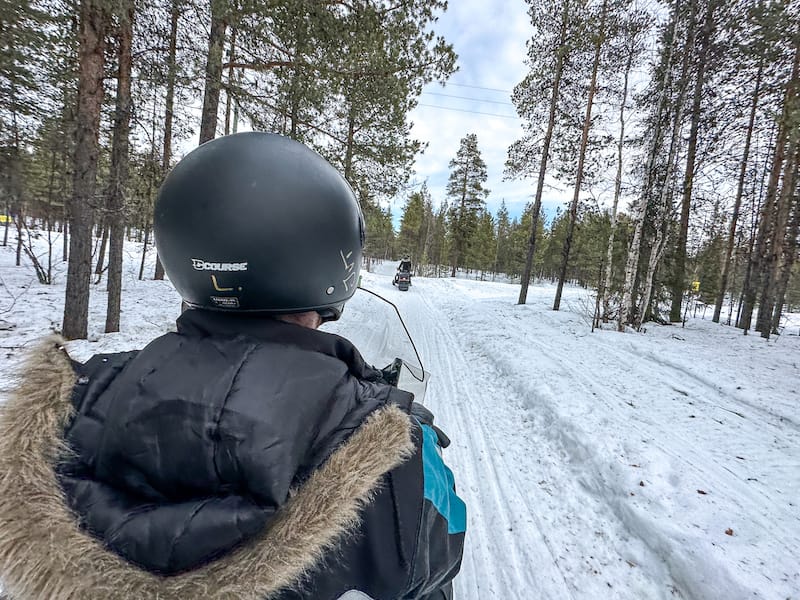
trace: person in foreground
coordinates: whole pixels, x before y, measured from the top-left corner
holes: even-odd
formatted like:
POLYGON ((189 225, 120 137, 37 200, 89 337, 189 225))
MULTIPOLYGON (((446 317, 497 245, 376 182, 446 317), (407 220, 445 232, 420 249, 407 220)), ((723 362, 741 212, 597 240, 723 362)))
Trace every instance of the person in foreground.
POLYGON ((431 414, 413 402, 413 396, 389 384, 389 375, 365 363, 356 348, 344 338, 316 330, 322 322, 338 319, 357 285, 365 232, 361 213, 349 184, 323 158, 301 144, 276 135, 251 132, 218 138, 195 149, 173 169, 158 194, 154 225, 159 253, 169 278, 189 307, 177 320, 177 332, 158 337, 140 351, 95 356, 82 365, 70 359, 60 338, 50 338, 33 354, 13 396, 0 408, 0 583, 11 600, 182 599, 278 600, 356 598, 395 599, 449 599, 461 561, 467 515, 440 452, 447 438, 434 427, 431 414))

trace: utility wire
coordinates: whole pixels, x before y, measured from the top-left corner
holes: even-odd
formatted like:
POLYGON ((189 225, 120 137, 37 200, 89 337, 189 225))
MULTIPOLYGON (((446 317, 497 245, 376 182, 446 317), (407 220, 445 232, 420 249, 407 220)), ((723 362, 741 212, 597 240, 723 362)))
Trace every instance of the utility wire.
POLYGON ((427 95, 443 97, 453 98, 478 102, 496 104, 503 105, 514 106, 513 103, 504 101, 495 101, 480 99, 469 97, 438 93, 434 92, 422 92, 423 95, 427 95))
POLYGON ((504 90, 495 88, 491 88, 464 84, 460 84, 449 82, 445 85, 450 85, 458 87, 462 87, 490 91, 500 92, 510 94, 512 90, 504 90))
POLYGON ((427 104, 422 103, 418 103, 417 106, 420 106, 446 110, 467 113, 484 115, 489 116, 508 119, 517 119, 520 117, 508 115, 503 115, 463 109, 454 108, 427 104))

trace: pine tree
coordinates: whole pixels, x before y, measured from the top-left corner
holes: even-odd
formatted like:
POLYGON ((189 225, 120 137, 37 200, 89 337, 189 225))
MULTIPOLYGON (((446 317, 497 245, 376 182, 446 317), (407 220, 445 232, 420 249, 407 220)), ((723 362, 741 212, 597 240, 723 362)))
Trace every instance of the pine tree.
POLYGON ((483 279, 486 271, 492 271, 494 274, 494 268, 497 240, 495 229, 495 221, 491 214, 488 210, 484 209, 479 212, 477 228, 471 246, 471 266, 481 272, 481 279, 483 279))
POLYGON ((720 286, 715 303, 715 311, 712 319, 714 323, 719 323, 722 306, 727 291, 730 269, 742 199, 743 197, 751 146, 754 130, 755 121, 759 102, 764 68, 764 55, 762 54, 758 64, 758 68, 752 95, 751 107, 746 132, 746 137, 743 150, 735 200, 729 227, 729 232, 720 280, 720 286))
POLYGON ((464 263, 470 249, 470 242, 478 227, 478 215, 485 205, 485 199, 489 193, 483 186, 488 177, 485 164, 479 152, 477 134, 469 134, 461 139, 460 146, 455 158, 450 161, 449 166, 451 170, 447 188, 447 195, 452 201, 450 212, 450 224, 449 228, 452 242, 451 251, 451 277, 455 277, 457 269, 464 263))
POLYGON ((511 253, 511 222, 509 218, 509 213, 504 200, 503 200, 498 211, 496 219, 496 246, 494 260, 492 269, 495 274, 500 273, 510 274, 510 267, 512 260, 511 253))
POLYGON ((408 254, 412 259, 412 263, 418 267, 418 263, 423 252, 425 237, 425 208, 423 192, 414 192, 409 197, 403 209, 400 222, 400 229, 397 240, 397 245, 401 254, 408 254))
POLYGON ((674 171, 678 140, 682 124, 683 105, 686 91, 689 54, 687 50, 694 42, 694 1, 690 0, 693 7, 686 30, 686 42, 681 46, 680 26, 685 20, 680 0, 675 0, 668 23, 662 32, 657 68, 651 81, 651 96, 656 102, 649 107, 650 113, 648 120, 646 159, 641 175, 643 179, 640 192, 634 210, 634 228, 625 268, 625 280, 618 318, 618 328, 621 332, 627 324, 641 322, 649 304, 655 270, 661 259, 665 248, 668 209, 672 196, 672 175, 674 171), (636 310, 637 291, 642 282, 639 263, 644 251, 649 248, 650 257, 647 270, 645 290, 641 308, 636 310), (645 244, 645 234, 648 224, 656 235, 655 243, 645 244), (668 145, 666 140, 671 128, 671 134, 668 145))
POLYGON ((229 17, 230 8, 228 0, 209 0, 211 20, 205 75, 204 99, 202 108, 199 140, 200 144, 215 138, 218 125, 218 111, 220 95, 222 85, 223 55, 225 40, 225 35, 229 17))
POLYGON ((577 215, 579 198, 583 183, 584 171, 590 128, 592 124, 592 112, 595 95, 597 91, 597 79, 603 47, 608 35, 607 27, 608 19, 608 0, 603 0, 599 15, 597 19, 598 23, 597 29, 592 32, 594 51, 589 85, 587 90, 586 109, 578 152, 578 158, 573 197, 570 205, 568 226, 562 251, 562 258, 553 310, 559 310, 562 292, 566 277, 571 247, 577 215))
POLYGON ((699 47, 697 56, 690 116, 691 120, 682 192, 681 215, 676 259, 674 270, 672 288, 672 304, 670 312, 670 321, 680 322, 683 296, 685 288, 687 243, 692 195, 694 189, 698 139, 702 113, 701 112, 704 88, 706 81, 710 47, 714 42, 716 0, 708 0, 705 10, 702 28, 699 32, 699 47))
POLYGON ((580 4, 573 0, 562 0, 560 4, 544 0, 526 0, 529 6, 528 14, 536 31, 528 43, 528 57, 526 61, 532 70, 524 80, 514 88, 512 98, 518 113, 524 120, 525 136, 512 144, 508 151, 506 173, 511 177, 524 177, 537 173, 537 183, 532 212, 532 218, 518 304, 525 304, 535 252, 542 196, 550 155, 550 146, 555 132, 557 112, 565 100, 562 88, 562 79, 571 77, 574 66, 571 55, 578 43, 579 33, 576 28, 574 16, 579 10, 580 4))
POLYGON ((88 331, 88 307, 91 270, 91 233, 99 150, 99 133, 101 112, 103 101, 103 84, 105 61, 105 38, 109 25, 109 15, 103 0, 81 0, 79 18, 79 76, 76 144, 74 161, 73 194, 68 206, 70 221, 70 239, 69 260, 62 332, 66 339, 86 338, 88 331))
MULTIPOLYGON (((168 40, 167 77, 165 97, 164 128, 161 165, 163 174, 166 174, 170 167, 172 158, 172 145, 174 116, 175 94, 177 79, 177 43, 178 29, 181 12, 181 0, 172 0, 170 11, 170 30, 168 40)), ((163 280, 165 272, 157 253, 154 280, 163 280)))
POLYGON ((617 64, 623 65, 621 72, 621 80, 616 91, 619 104, 618 112, 619 134, 617 141, 616 172, 614 183, 614 194, 610 216, 610 230, 606 247, 605 270, 601 283, 602 301, 602 317, 604 322, 608 322, 611 308, 612 282, 615 262, 614 251, 617 239, 618 209, 621 196, 626 138, 627 106, 632 68, 640 61, 644 51, 644 34, 648 31, 650 16, 647 12, 634 8, 624 16, 616 42, 617 47, 612 53, 618 57, 617 64))
POLYGON ((124 0, 118 10, 116 31, 117 59, 117 84, 111 160, 111 175, 107 192, 107 202, 109 237, 109 263, 107 312, 105 329, 106 333, 119 331, 121 298, 125 216, 125 200, 129 178, 130 149, 129 144, 131 109, 131 81, 133 30, 135 11, 133 0, 124 0))

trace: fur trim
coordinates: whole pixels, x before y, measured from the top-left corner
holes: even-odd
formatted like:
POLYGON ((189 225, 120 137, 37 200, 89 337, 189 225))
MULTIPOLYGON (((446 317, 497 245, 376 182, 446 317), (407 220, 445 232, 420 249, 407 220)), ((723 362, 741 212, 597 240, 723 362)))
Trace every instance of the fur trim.
POLYGON ((201 568, 174 577, 159 577, 140 569, 105 548, 101 542, 82 531, 67 506, 52 466, 66 452, 61 435, 73 409, 70 399, 75 377, 61 339, 53 336, 29 359, 21 383, 12 398, 0 407, 0 573, 6 593, 15 600, 131 600, 156 599, 263 600, 296 583, 347 535, 358 527, 361 508, 370 502, 383 475, 409 458, 414 450, 409 417, 396 406, 387 406, 373 413, 342 447, 293 494, 266 531, 250 543, 201 568))

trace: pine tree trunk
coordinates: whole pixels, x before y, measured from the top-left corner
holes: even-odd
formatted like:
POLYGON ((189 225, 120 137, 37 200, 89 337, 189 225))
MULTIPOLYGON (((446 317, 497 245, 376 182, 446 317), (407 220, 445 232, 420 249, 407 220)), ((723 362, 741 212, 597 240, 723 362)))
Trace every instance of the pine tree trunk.
POLYGON ((742 313, 739 324, 746 335, 752 324, 752 316, 756 302, 756 297, 762 285, 762 268, 766 257, 768 240, 770 236, 773 223, 773 216, 776 210, 775 197, 785 152, 785 129, 781 124, 778 129, 766 193, 759 212, 758 221, 758 226, 753 247, 750 253, 748 269, 749 276, 743 290, 743 302, 742 313))
MULTIPOLYGON (((70 233, 69 226, 69 220, 65 214, 63 222, 62 235, 62 262, 68 262, 69 246, 69 237, 70 233)), ((66 206, 65 208, 65 212, 66 214, 66 206)), ((65 201, 65 206, 67 203, 65 201)))
MULTIPOLYGON (((746 317, 747 321, 745 326, 746 295, 751 288, 751 283, 753 262, 753 258, 756 244, 757 232, 760 228, 760 216, 762 209, 763 188, 769 164, 769 157, 765 159, 763 171, 759 179, 760 183, 758 193, 756 193, 754 180, 752 194, 753 199, 751 209, 752 212, 750 234, 745 262, 745 273, 741 289, 737 310, 736 327, 744 329, 745 336, 750 326, 750 317, 752 313, 752 307, 746 317)), ((769 139, 771 141, 775 131, 771 131, 769 139)))
MULTIPOLYGON (((167 70, 168 74, 165 104, 164 132, 162 162, 162 171, 164 175, 169 171, 172 157, 171 155, 172 129, 174 114, 174 101, 177 72, 176 54, 178 25, 180 16, 180 0, 173 0, 171 10, 171 21, 167 70)), ((157 252, 154 279, 157 280, 164 280, 164 269, 157 252)))
POLYGON ((6 219, 4 224, 4 228, 3 247, 6 247, 8 244, 8 235, 10 224, 10 219, 11 213, 10 202, 11 201, 7 200, 5 206, 5 215, 6 219))
POLYGON ((102 275, 105 269, 105 260, 107 245, 108 244, 109 230, 107 218, 101 219, 102 227, 101 238, 95 270, 96 279, 95 280, 95 284, 99 284, 102 278, 102 275))
MULTIPOLYGON (((650 254, 640 306, 634 319, 634 326, 637 331, 639 330, 650 314, 651 302, 656 272, 666 250, 667 236, 666 230, 668 223, 666 217, 664 204, 671 202, 671 198, 663 201, 662 210, 660 217, 660 221, 655 240, 650 250, 650 254)), ((670 184, 666 183, 665 189, 670 184)))
POLYGON ((211 20, 211 26, 205 75, 205 82, 204 99, 202 108, 199 143, 201 144, 216 137, 217 122, 220 93, 222 85, 222 67, 226 25, 225 0, 210 0, 211 20))
POLYGON ((751 143, 760 92, 764 58, 760 59, 756 80, 744 148, 742 157, 735 201, 730 224, 725 258, 724 259, 719 292, 715 305, 714 315, 711 321, 719 323, 722 306, 726 295, 738 220, 742 200, 751 143))
POLYGON ((145 224, 144 241, 138 277, 139 280, 142 280, 144 276, 144 270, 146 259, 147 251, 150 239, 151 227, 149 222, 145 224))
POLYGON ((763 338, 769 339, 772 328, 773 311, 775 306, 780 269, 780 261, 785 248, 785 240, 789 223, 793 194, 795 190, 795 178, 800 157, 798 150, 798 145, 800 134, 797 127, 793 125, 790 129, 787 157, 784 167, 781 192, 778 196, 766 254, 762 263, 762 284, 756 328, 763 338))
POLYGON ((351 102, 348 112, 348 131, 345 150, 345 154, 343 174, 345 180, 352 181, 352 173, 354 154, 355 121, 356 117, 353 104, 351 102))
POLYGON ((767 285, 766 278, 761 274, 769 272, 765 264, 769 249, 768 244, 774 231, 775 217, 778 212, 778 186, 787 151, 787 145, 792 134, 790 124, 793 102, 796 97, 800 74, 800 44, 797 45, 792 72, 784 93, 782 112, 779 119, 772 164, 766 193, 759 217, 759 224, 755 247, 750 257, 750 268, 751 276, 744 291, 742 314, 739 325, 746 333, 750 329, 757 293, 767 285))
POLYGON ((230 131, 232 106, 232 95, 231 91, 233 86, 234 70, 233 63, 235 59, 236 41, 237 29, 232 27, 229 49, 229 54, 228 59, 229 63, 227 78, 227 87, 225 113, 225 122, 224 131, 225 135, 229 135, 230 131))
POLYGON ((97 167, 99 150, 99 131, 103 94, 105 36, 108 24, 108 17, 103 7, 102 0, 80 0, 78 98, 76 141, 74 158, 73 193, 68 203, 70 220, 69 258, 62 333, 67 340, 87 338, 88 329, 88 311, 91 270, 91 248, 92 204, 95 195, 97 167))
MULTIPOLYGON (((792 269, 797 259, 797 250, 798 234, 800 234, 800 195, 795 194, 793 200, 794 206, 792 220, 789 230, 784 240, 784 245, 782 253, 782 262, 777 283, 776 299, 772 321, 772 329, 775 333, 779 331, 785 297, 791 275, 792 269)), ((797 172, 797 164, 794 179, 795 185, 800 179, 800 173, 797 172)))
MULTIPOLYGON (((636 330, 640 330, 643 323, 649 318, 651 311, 651 302, 656 272, 666 251, 666 247, 669 237, 670 215, 673 205, 673 178, 677 165, 679 144, 683 125, 684 108, 688 89, 689 67, 689 51, 683 55, 681 76, 678 87, 679 91, 673 121, 665 175, 656 206, 656 213, 654 221, 657 236, 651 246, 647 269, 644 280, 644 290, 641 297, 639 306, 635 313, 633 324, 636 330)), ((690 26, 688 31, 686 48, 691 48, 694 43, 695 30, 693 25, 695 16, 693 7, 690 17, 690 26)))
MULTIPOLYGON (((685 286, 685 277, 689 220, 695 172, 698 136, 701 114, 701 105, 708 51, 710 47, 713 27, 713 14, 715 7, 715 0, 709 0, 703 28, 694 89, 692 103, 691 121, 683 188, 682 208, 672 287, 672 303, 670 313, 670 322, 680 322, 683 297, 685 286)), ((686 51, 690 52, 692 47, 687 47, 686 51)), ((694 27, 694 23, 690 23, 690 27, 694 27)))
POLYGON ((627 57, 623 77, 622 98, 619 113, 620 132, 617 145, 617 169, 615 179, 615 188, 610 223, 610 231, 607 245, 605 270, 599 285, 603 288, 602 301, 602 319, 604 323, 608 322, 610 295, 613 261, 613 252, 617 223, 617 212, 621 192, 623 169, 623 156, 625 129, 625 111, 628 93, 629 77, 634 56, 635 40, 631 40, 631 44, 627 57))
POLYGON ((595 43, 595 52, 593 61, 591 79, 588 93, 587 104, 581 139, 574 193, 570 206, 567 231, 562 251, 562 257, 556 293, 553 306, 554 312, 559 310, 563 288, 566 278, 569 259, 577 215, 579 199, 582 183, 589 131, 591 126, 591 116, 597 84, 597 75, 599 67, 602 46, 605 36, 605 25, 607 10, 607 0, 604 0, 602 7, 601 18, 595 43))
POLYGON ((663 76, 655 118, 656 131, 653 132, 653 138, 648 153, 647 163, 645 167, 643 187, 636 216, 634 217, 635 225, 626 263, 624 288, 619 310, 618 331, 623 331, 632 319, 636 293, 639 283, 639 263, 643 248, 644 228, 650 194, 653 187, 655 172, 655 163, 660 146, 663 133, 661 125, 663 113, 666 109, 671 85, 672 57, 677 43, 676 36, 680 10, 681 0, 675 0, 669 40, 669 47, 661 62, 663 76))
POLYGON ((21 207, 19 207, 15 218, 15 222, 17 230, 16 263, 15 261, 16 266, 21 266, 21 259, 23 244, 23 232, 24 215, 22 212, 21 207))
POLYGON ((108 295, 105 333, 119 332, 120 322, 121 296, 125 218, 125 195, 129 174, 129 140, 131 105, 131 84, 133 20, 135 15, 133 5, 128 3, 120 14, 117 55, 118 65, 116 108, 113 132, 111 163, 111 177, 108 196, 109 222, 109 250, 108 295))
POLYGON ((569 22, 569 2, 565 0, 563 4, 563 9, 558 49, 555 69, 553 75, 553 80, 547 128, 543 139, 536 193, 532 213, 531 229, 524 268, 521 279, 521 289, 517 304, 526 304, 527 295, 535 253, 539 214, 541 210, 541 204, 545 177, 549 156, 549 150, 555 126, 555 120, 561 81, 563 73, 564 63, 569 51, 566 41, 569 22))

